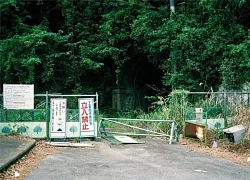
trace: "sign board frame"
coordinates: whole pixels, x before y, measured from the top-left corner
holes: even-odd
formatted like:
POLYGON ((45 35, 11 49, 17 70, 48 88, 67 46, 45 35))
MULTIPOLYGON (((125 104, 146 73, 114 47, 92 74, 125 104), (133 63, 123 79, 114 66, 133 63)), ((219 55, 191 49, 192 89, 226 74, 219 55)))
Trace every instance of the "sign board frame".
POLYGON ((94 106, 94 98, 79 98, 78 100, 79 112, 80 130, 80 137, 95 137, 96 133, 95 132, 95 127, 94 106))
POLYGON ((32 84, 3 84, 3 104, 4 108, 9 109, 34 109, 34 85, 32 84))
POLYGON ((50 138, 66 138, 66 117, 67 103, 67 99, 65 98, 51 98, 50 103, 50 138))

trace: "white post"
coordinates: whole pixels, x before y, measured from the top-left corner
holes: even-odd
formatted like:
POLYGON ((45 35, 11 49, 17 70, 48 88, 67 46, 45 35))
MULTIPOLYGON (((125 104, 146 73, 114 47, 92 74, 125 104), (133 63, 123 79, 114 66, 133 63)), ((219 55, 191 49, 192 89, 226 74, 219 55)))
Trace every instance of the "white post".
POLYGON ((169 144, 173 143, 172 142, 174 130, 174 122, 172 122, 171 128, 170 137, 169 144))

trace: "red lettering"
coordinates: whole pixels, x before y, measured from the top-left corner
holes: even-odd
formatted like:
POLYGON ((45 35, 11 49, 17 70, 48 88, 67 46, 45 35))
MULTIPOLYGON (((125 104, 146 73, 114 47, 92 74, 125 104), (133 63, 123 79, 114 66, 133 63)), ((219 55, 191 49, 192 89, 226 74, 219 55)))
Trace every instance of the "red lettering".
POLYGON ((87 123, 83 123, 82 126, 82 130, 88 130, 89 128, 88 129, 88 124, 87 123))
POLYGON ((88 130, 89 129, 88 126, 88 116, 83 116, 81 117, 82 119, 82 130, 88 130))
POLYGON ((87 122, 88 124, 88 116, 82 116, 81 119, 82 119, 82 123, 87 122))
POLYGON ((82 109, 84 109, 89 108, 87 106, 87 102, 80 103, 82 104, 82 109))
POLYGON ((89 107, 87 107, 87 103, 85 102, 81 103, 82 105, 81 110, 82 108, 83 113, 82 111, 82 117, 84 115, 88 115, 87 110, 85 110, 89 107))

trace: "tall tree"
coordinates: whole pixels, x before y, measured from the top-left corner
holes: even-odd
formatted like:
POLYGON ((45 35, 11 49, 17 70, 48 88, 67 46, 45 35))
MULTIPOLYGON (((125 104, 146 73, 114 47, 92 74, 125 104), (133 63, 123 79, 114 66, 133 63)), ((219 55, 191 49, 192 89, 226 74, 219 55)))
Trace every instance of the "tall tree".
POLYGON ((239 89, 240 85, 250 81, 249 76, 249 36, 250 0, 230 0, 226 1, 210 0, 197 0, 193 1, 181 0, 175 0, 176 10, 170 19, 169 1, 134 0, 102 1, 72 1, 68 0, 56 1, 23 1, 7 0, 0 3, 1 11, 1 38, 0 43, 1 67, 1 83, 35 83, 41 93, 46 89, 53 91, 80 93, 90 85, 92 90, 98 87, 121 85, 124 81, 124 77, 133 78, 128 76, 137 66, 139 61, 145 64, 150 63, 162 73, 162 77, 154 77, 162 80, 162 83, 168 91, 175 89, 183 89, 192 91, 207 90, 198 85, 202 82, 207 86, 215 89, 222 85, 229 89, 239 89))

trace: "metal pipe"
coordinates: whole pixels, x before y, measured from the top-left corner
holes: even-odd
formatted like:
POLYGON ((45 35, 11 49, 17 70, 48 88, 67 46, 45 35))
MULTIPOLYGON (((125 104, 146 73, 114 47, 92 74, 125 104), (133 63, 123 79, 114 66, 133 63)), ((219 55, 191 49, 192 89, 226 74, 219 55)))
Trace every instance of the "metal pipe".
POLYGON ((99 104, 98 100, 98 96, 99 98, 97 91, 96 93, 96 109, 97 111, 99 109, 98 102, 99 104))
POLYGON ((59 97, 94 97, 97 95, 64 95, 52 94, 48 94, 48 96, 59 97))
MULTIPOLYGON (((203 95, 210 94, 250 94, 250 92, 187 92, 187 94, 205 94, 203 95)), ((176 92, 174 93, 179 93, 180 94, 184 92, 176 92)))
POLYGON ((158 120, 144 119, 130 119, 116 118, 102 118, 102 120, 112 120, 127 121, 138 121, 153 122, 174 122, 174 120, 158 120))
POLYGON ((175 125, 174 122, 172 122, 171 129, 170 137, 169 144, 171 144, 173 138, 174 128, 175 125))
POLYGON ((129 127, 136 129, 143 130, 144 131, 153 133, 161 135, 166 135, 164 134, 153 131, 145 129, 130 125, 115 121, 109 120, 107 120, 107 121, 115 123, 129 127))
POLYGON ((49 130, 49 128, 50 124, 49 126, 50 120, 50 116, 49 112, 50 114, 49 108, 49 104, 48 91, 46 91, 46 137, 48 141, 50 136, 49 133, 50 135, 49 130))
POLYGON ((103 131, 101 132, 112 134, 128 135, 135 136, 147 136, 162 137, 169 137, 169 135, 163 134, 163 135, 149 134, 140 134, 128 133, 114 132, 103 131))

